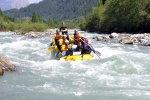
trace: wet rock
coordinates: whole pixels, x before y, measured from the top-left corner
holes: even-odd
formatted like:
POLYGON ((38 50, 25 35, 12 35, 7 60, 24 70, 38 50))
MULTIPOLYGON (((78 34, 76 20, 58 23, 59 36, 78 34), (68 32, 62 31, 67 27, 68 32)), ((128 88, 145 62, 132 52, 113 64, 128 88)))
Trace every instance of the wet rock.
POLYGON ((43 36, 52 35, 55 33, 55 29, 49 29, 43 32, 36 32, 32 31, 28 32, 24 32, 17 30, 16 29, 15 34, 19 35, 23 35, 28 37, 35 38, 43 36))
POLYGON ((140 44, 139 39, 134 37, 133 38, 131 37, 127 37, 131 39, 132 43, 131 44, 135 45, 139 45, 140 44))
POLYGON ((97 41, 106 42, 115 43, 130 44, 137 45, 150 46, 150 33, 141 33, 137 34, 123 33, 116 33, 114 32, 109 35, 107 34, 101 34, 98 36, 92 38, 95 39, 97 41))
POLYGON ((44 36, 48 35, 52 35, 52 33, 50 32, 27 32, 29 33, 25 33, 25 36, 34 38, 44 36))
POLYGON ((149 40, 145 39, 141 39, 139 40, 141 45, 146 46, 150 45, 149 44, 149 40))
POLYGON ((3 76, 4 72, 4 71, 0 66, 0 76, 3 76))
POLYGON ((97 41, 108 41, 109 38, 110 40, 109 35, 100 35, 102 36, 97 36, 92 38, 95 39, 97 41))
POLYGON ((118 38, 119 36, 119 34, 114 32, 109 35, 109 36, 112 40, 114 38, 118 38))
POLYGON ((98 37, 96 37, 96 40, 99 41, 103 40, 105 38, 102 36, 98 37))
POLYGON ((132 38, 128 37, 124 38, 123 37, 120 41, 120 43, 125 44, 133 44, 132 38))
POLYGON ((17 70, 15 66, 7 59, 9 58, 4 57, 0 57, 0 66, 3 70, 8 71, 16 71, 17 70))

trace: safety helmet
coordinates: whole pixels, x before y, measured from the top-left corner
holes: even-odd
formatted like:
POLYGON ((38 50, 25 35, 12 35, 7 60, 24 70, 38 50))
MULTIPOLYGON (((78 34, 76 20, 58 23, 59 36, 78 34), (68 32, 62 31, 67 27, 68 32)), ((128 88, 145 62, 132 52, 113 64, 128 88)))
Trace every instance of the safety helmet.
POLYGON ((63 35, 64 38, 68 37, 66 36, 68 35, 63 35))
POLYGON ((58 28, 56 31, 56 33, 59 33, 60 32, 58 28))
POLYGON ((74 30, 74 33, 79 32, 76 30, 74 30))
POLYGON ((69 43, 69 41, 67 40, 65 40, 65 43, 69 43))

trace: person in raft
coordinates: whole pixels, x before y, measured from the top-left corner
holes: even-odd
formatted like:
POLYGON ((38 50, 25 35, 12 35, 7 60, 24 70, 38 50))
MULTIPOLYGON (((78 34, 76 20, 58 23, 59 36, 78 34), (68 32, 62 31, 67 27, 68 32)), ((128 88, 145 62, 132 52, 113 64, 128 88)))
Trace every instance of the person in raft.
POLYGON ((62 24, 60 28, 60 32, 62 32, 62 35, 66 35, 68 40, 69 40, 68 30, 63 21, 62 24))
POLYGON ((61 48, 60 51, 61 52, 66 51, 66 54, 63 56, 73 55, 73 51, 70 49, 69 42, 66 35, 63 35, 62 39, 59 40, 59 44, 61 48))
POLYGON ((81 43, 81 37, 82 37, 80 33, 76 30, 74 30, 74 34, 72 34, 70 40, 71 38, 71 42, 75 45, 77 45, 76 51, 80 51, 81 43))
POLYGON ((51 46, 54 45, 54 42, 57 46, 58 50, 60 50, 59 42, 59 38, 60 40, 62 38, 62 34, 60 33, 59 29, 57 29, 55 34, 53 35, 51 45, 50 43, 51 46))
POLYGON ((90 54, 91 52, 91 46, 90 48, 91 44, 89 44, 89 42, 88 38, 86 38, 82 37, 81 40, 81 46, 82 50, 81 48, 81 54, 90 54))

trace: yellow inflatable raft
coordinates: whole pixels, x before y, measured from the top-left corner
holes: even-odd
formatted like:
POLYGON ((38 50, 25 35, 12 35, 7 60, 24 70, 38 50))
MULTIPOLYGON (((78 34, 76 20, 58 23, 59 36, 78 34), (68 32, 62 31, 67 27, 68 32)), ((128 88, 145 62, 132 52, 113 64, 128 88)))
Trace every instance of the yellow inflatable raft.
POLYGON ((88 60, 92 58, 94 56, 91 54, 82 54, 84 55, 78 54, 74 54, 76 55, 68 56, 64 56, 60 58, 63 58, 68 61, 71 60, 73 61, 78 60, 88 60))
MULTIPOLYGON (((93 54, 85 54, 81 55, 80 53, 82 52, 74 52, 73 55, 69 56, 71 55, 66 56, 62 56, 60 52, 57 57, 60 58, 62 58, 68 61, 82 60, 88 60, 92 58, 93 56, 93 54)), ((57 51, 58 53, 58 51, 56 44, 53 48, 54 55, 57 51)))

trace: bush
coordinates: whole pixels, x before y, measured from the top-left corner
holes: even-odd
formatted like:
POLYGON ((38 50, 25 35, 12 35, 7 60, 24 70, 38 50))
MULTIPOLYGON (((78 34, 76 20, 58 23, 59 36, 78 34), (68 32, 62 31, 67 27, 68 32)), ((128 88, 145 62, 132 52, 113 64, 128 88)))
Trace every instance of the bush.
POLYGON ((29 24, 26 24, 21 26, 21 31, 25 32, 36 31, 41 32, 46 30, 47 28, 48 30, 48 25, 43 23, 33 23, 29 24))

